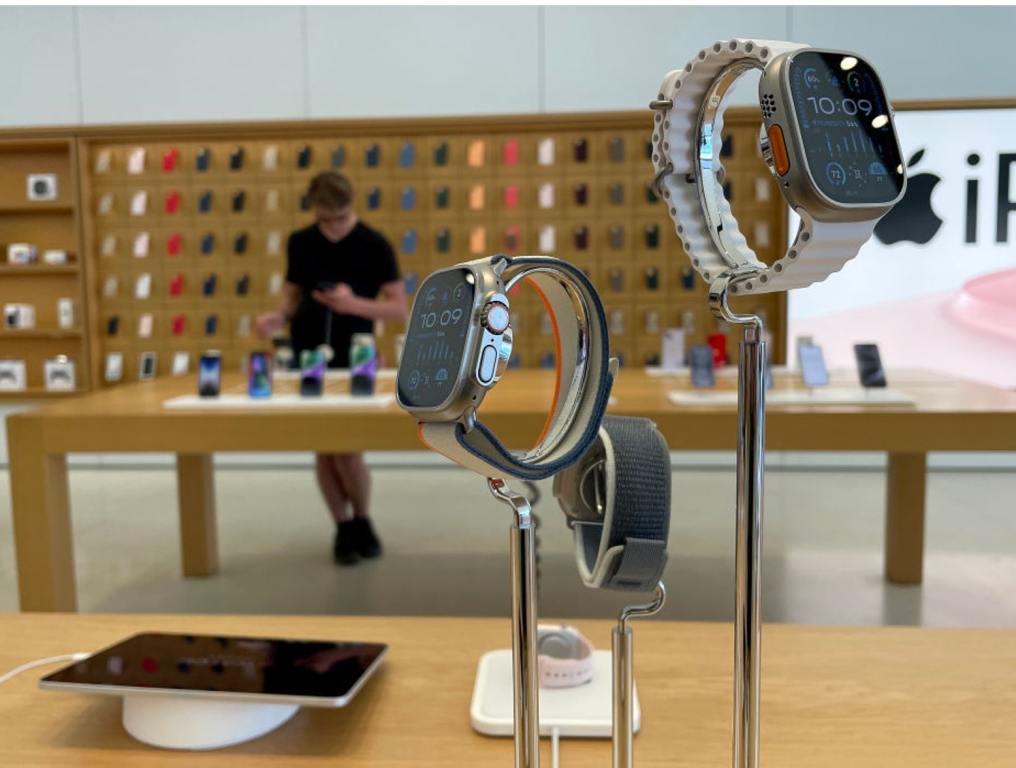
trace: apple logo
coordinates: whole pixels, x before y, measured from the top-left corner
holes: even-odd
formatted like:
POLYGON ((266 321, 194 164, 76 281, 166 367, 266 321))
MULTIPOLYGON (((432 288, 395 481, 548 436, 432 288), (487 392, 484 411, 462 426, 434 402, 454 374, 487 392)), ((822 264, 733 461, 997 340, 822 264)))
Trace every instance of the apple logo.
MULTIPOLYGON (((919 245, 927 244, 937 233, 944 221, 932 210, 931 197, 935 187, 942 180, 939 176, 927 172, 908 177, 907 189, 903 198, 876 226, 874 232, 876 238, 885 245, 891 245, 903 241, 910 241, 919 245)), ((908 169, 919 163, 926 151, 922 148, 913 154, 906 165, 908 169)))

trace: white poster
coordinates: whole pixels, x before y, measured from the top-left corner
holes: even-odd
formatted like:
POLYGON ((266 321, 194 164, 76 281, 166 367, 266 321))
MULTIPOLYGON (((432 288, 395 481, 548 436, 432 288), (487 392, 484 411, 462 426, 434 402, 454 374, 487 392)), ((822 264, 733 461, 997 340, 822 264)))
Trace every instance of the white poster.
POLYGON ((790 353, 796 336, 810 335, 824 348, 829 365, 838 368, 853 367, 853 344, 861 342, 878 342, 886 368, 926 368, 1010 388, 1016 387, 1016 109, 899 111, 895 120, 908 167, 908 188, 904 200, 876 227, 875 236, 845 268, 819 285, 791 292, 788 309, 790 353))

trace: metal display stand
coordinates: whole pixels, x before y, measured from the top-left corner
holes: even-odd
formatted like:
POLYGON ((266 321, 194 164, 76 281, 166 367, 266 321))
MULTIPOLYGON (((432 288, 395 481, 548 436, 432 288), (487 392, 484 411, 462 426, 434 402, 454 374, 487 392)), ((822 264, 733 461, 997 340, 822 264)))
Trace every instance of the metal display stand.
POLYGON ((537 615, 535 526, 530 503, 526 498, 508 488, 503 479, 488 478, 488 489, 495 499, 511 508, 513 512, 513 520, 510 529, 510 560, 512 591, 512 638, 515 764, 516 768, 539 768, 539 688, 537 642, 537 615))
POLYGON ((765 371, 766 351, 761 318, 753 315, 736 315, 728 305, 728 290, 733 281, 746 279, 747 274, 736 273, 722 276, 711 284, 709 294, 710 309, 718 318, 743 327, 739 364, 736 520, 736 574, 733 739, 733 768, 759 768, 760 721, 761 603, 762 512, 764 467, 765 400, 765 371))
POLYGON ((655 591, 655 600, 650 604, 629 606, 623 609, 619 617, 618 624, 612 631, 613 692, 612 761, 613 768, 632 768, 633 762, 634 715, 634 687, 632 631, 628 622, 633 618, 650 616, 659 612, 665 603, 666 595, 664 584, 659 582, 655 591))

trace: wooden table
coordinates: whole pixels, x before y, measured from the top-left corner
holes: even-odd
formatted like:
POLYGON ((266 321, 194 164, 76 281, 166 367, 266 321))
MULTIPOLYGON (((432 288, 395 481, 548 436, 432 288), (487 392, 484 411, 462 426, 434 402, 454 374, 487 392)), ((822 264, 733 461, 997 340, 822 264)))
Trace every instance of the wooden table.
MULTIPOLYGON (((409 766, 512 766, 512 739, 483 737, 471 731, 468 712, 476 664, 484 651, 509 645, 509 619, 467 619, 9 614, 0 616, 0 673, 27 660, 69 652, 96 650, 135 632, 146 630, 385 641, 390 644, 389 656, 377 675, 346 710, 303 710, 282 728, 255 741, 215 752, 184 753, 155 750, 133 741, 122 729, 118 699, 38 690, 36 680, 56 667, 29 671, 0 687, 0 763, 19 766, 244 766, 273 765, 390 768, 409 766)), ((782 768, 961 768, 1012 768, 1016 746, 1016 632, 885 628, 837 628, 776 625, 765 628, 762 706, 762 764, 782 768)), ((648 767, 701 766, 707 768, 729 765, 732 631, 730 625, 648 621, 636 626, 636 672, 645 727, 635 740, 635 765, 648 767)), ((565 768, 602 768, 611 764, 608 740, 562 740, 561 765, 565 768)), ((609 647, 609 622, 584 620, 577 625, 600 647, 609 647)), ((543 764, 549 767, 549 745, 543 741, 543 764)))
MULTIPOLYGON (((320 451, 407 450, 420 448, 414 421, 396 406, 335 410, 326 408, 190 410, 164 408, 165 399, 196 391, 195 379, 186 377, 123 386, 54 403, 9 417, 7 423, 20 601, 22 610, 74 611, 77 607, 66 461, 66 453, 162 451, 176 453, 184 576, 205 576, 218 571, 212 453, 219 451, 320 451)), ((889 371, 892 387, 913 396, 917 406, 770 406, 767 417, 767 447, 771 450, 832 451, 885 451, 889 453, 888 474, 885 574, 894 583, 919 583, 922 577, 926 456, 928 451, 1016 451, 1016 393, 916 371, 889 371)), ((647 416, 657 422, 672 450, 734 450, 736 439, 735 409, 731 406, 673 406, 666 395, 672 390, 690 387, 686 376, 654 377, 641 370, 625 370, 615 383, 612 413, 647 416)), ((512 447, 530 446, 543 425, 552 387, 549 371, 512 370, 482 405, 481 416, 512 447)), ((801 387, 794 376, 778 376, 778 389, 801 387)), ((736 381, 731 374, 718 378, 718 388, 734 390, 736 381)), ((223 389, 243 391, 240 377, 227 377, 223 389)), ((380 391, 392 391, 391 379, 380 381, 380 391)), ((292 381, 278 385, 294 389, 292 381)))

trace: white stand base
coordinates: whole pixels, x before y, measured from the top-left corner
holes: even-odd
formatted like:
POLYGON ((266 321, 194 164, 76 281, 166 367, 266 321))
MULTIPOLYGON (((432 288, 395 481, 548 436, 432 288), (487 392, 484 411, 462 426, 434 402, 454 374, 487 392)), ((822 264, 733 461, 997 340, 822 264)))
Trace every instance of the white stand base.
MULTIPOLYGON (((540 735, 549 737, 555 728, 561 737, 610 738, 612 729, 612 666, 610 650, 594 651, 594 677, 589 683, 571 688, 553 689, 539 689, 540 735)), ((479 661, 470 710, 471 725, 479 733, 494 736, 511 736, 513 732, 513 694, 512 657, 510 649, 488 651, 479 661)), ((639 731, 641 723, 641 713, 637 690, 634 691, 634 731, 639 731)))
POLYGON ((254 739, 277 728, 289 720, 300 708, 296 704, 265 704, 214 700, 200 697, 147 694, 129 694, 123 697, 123 724, 128 733, 139 741, 160 748, 188 750, 204 750, 221 748, 254 739))

